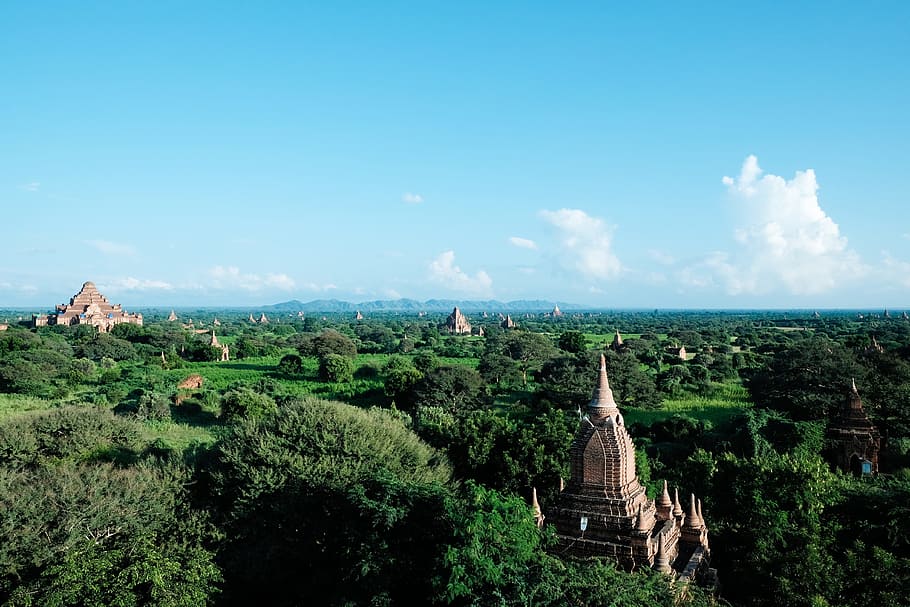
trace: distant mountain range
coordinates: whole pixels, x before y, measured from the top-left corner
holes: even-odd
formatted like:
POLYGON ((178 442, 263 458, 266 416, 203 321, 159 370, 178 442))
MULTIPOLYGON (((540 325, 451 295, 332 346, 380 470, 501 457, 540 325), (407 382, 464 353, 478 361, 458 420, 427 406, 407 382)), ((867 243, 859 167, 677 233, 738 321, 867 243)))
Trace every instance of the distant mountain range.
MULTIPOLYGON (((327 313, 384 312, 451 312, 456 305, 462 312, 551 312, 557 303, 544 300, 520 300, 505 302, 494 300, 477 301, 467 300, 433 299, 424 302, 412 299, 378 300, 355 303, 333 299, 322 299, 308 302, 293 300, 265 306, 265 311, 281 312, 327 313)), ((566 303, 558 303, 562 311, 583 309, 582 306, 566 303)))

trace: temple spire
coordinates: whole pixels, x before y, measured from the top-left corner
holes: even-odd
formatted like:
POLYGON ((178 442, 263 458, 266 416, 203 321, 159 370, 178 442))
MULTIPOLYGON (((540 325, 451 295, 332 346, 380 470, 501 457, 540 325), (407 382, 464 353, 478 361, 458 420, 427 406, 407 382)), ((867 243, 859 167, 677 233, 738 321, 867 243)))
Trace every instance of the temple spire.
POLYGON ((610 388, 607 373, 605 356, 601 353, 600 360, 600 366, 598 383, 593 393, 592 399, 588 406, 589 411, 595 412, 602 415, 608 414, 618 410, 612 391, 610 388))

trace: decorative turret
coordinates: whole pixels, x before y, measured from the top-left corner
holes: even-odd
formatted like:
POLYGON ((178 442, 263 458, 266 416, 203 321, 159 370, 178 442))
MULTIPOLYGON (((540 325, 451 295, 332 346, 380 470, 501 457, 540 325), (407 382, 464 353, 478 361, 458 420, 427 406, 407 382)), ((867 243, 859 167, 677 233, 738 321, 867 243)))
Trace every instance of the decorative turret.
POLYGON ((669 495, 667 481, 664 480, 661 494, 656 501, 657 519, 662 521, 670 519, 672 515, 673 503, 669 495))
POLYGON ((636 522, 636 531, 643 532, 648 532, 653 526, 654 521, 649 519, 645 510, 645 505, 643 501, 639 506, 636 522))
POLYGON ((675 518, 681 518, 684 514, 679 497, 678 488, 674 488, 674 498, 672 514, 675 518))
POLYGON ((672 570, 666 550, 663 533, 658 533, 658 544, 654 562, 653 569, 661 573, 666 574, 672 573, 672 570))
POLYGON ((538 528, 542 527, 544 523, 545 517, 542 510, 538 500, 537 494, 536 487, 532 487, 532 507, 534 515, 535 522, 538 528))
POLYGON ((695 494, 691 494, 690 506, 685 521, 684 528, 689 529, 700 529, 702 523, 697 510, 695 494))

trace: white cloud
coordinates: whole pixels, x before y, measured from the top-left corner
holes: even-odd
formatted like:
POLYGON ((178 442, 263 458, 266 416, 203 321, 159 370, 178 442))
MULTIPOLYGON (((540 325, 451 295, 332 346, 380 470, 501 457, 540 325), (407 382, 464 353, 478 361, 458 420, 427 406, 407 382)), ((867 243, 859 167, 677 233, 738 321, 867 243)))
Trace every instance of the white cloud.
POLYGON ((127 277, 106 282, 98 287, 101 292, 113 292, 137 290, 141 291, 150 290, 171 290, 175 287, 167 282, 158 280, 138 279, 133 277, 127 277))
POLYGON ((103 254, 117 256, 130 256, 135 254, 135 249, 130 245, 103 240, 86 240, 85 243, 103 254))
POLYGON ((564 266, 590 278, 603 279, 613 278, 622 272, 623 266, 612 250, 612 228, 606 225, 601 219, 590 216, 581 209, 563 209, 555 211, 542 210, 539 215, 556 229, 559 241, 561 262, 564 266))
POLYGON ((36 192, 40 189, 41 183, 37 181, 33 181, 20 186, 19 185, 20 189, 28 192, 36 192))
POLYGON ((513 236, 508 239, 511 245, 521 248, 530 249, 537 249, 538 247, 536 242, 530 239, 523 238, 521 237, 513 236))
POLYGON ((420 195, 415 193, 407 192, 402 195, 402 201, 409 204, 419 204, 424 202, 424 198, 420 195))
POLYGON ((484 270, 480 270, 472 276, 463 271, 459 266, 455 265, 455 252, 450 250, 442 253, 429 264, 430 274, 430 279, 455 291, 478 295, 486 295, 490 293, 492 288, 492 279, 484 270))
POLYGON ((783 290, 796 295, 818 294, 853 281, 866 271, 856 252, 849 248, 837 225, 820 207, 817 193, 819 188, 814 170, 798 171, 790 181, 776 175, 764 174, 755 156, 750 155, 743 164, 739 176, 722 178, 741 218, 740 224, 734 231, 734 237, 739 246, 734 255, 721 252, 713 253, 680 272, 678 276, 684 285, 693 286, 721 285, 731 294, 758 294, 783 290))
POLYGON ((210 270, 213 286, 220 289, 240 289, 248 291, 258 291, 269 288, 283 290, 290 290, 294 288, 295 284, 294 280, 284 273, 271 273, 263 275, 252 273, 242 273, 239 268, 232 266, 216 266, 210 270))
POLYGON ((335 284, 331 283, 320 285, 316 283, 311 282, 304 285, 303 284, 303 288, 311 291, 322 292, 339 289, 335 284))

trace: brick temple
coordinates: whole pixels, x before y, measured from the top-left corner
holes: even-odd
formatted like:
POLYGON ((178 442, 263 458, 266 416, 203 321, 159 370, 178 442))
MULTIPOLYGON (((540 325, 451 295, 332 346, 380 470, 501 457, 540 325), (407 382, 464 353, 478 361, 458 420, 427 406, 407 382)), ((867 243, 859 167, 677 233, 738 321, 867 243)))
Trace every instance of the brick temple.
POLYGON ((38 327, 52 325, 91 325, 96 327, 102 332, 108 332, 115 324, 126 323, 139 325, 143 324, 142 314, 130 314, 123 310, 119 304, 112 305, 98 290, 93 282, 85 282, 79 292, 71 298, 69 304, 58 304, 54 314, 33 316, 33 326, 38 327))
POLYGON ((649 499, 636 474, 635 449, 608 382, 605 359, 601 354, 598 383, 571 446, 571 478, 560 494, 556 507, 548 512, 547 521, 555 526, 559 553, 579 557, 609 557, 625 570, 651 568, 682 580, 712 584, 717 573, 709 567, 708 530, 701 510, 701 502, 692 494, 685 510, 676 489, 672 499, 665 481, 659 498, 649 499))
POLYGON ((881 436, 878 430, 870 420, 863 407, 861 399, 854 381, 839 414, 829 425, 827 436, 827 444, 829 456, 838 468, 845 472, 857 475, 876 474, 878 470, 881 436))

